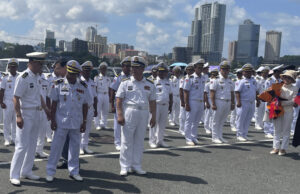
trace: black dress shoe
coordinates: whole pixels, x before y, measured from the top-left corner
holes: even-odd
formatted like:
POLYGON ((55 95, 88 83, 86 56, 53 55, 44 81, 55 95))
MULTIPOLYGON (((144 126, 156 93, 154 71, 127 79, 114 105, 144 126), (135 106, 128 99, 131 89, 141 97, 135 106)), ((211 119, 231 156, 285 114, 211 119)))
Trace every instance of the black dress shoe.
POLYGON ((63 162, 59 162, 57 165, 57 169, 68 169, 68 163, 66 161, 62 161, 63 162))

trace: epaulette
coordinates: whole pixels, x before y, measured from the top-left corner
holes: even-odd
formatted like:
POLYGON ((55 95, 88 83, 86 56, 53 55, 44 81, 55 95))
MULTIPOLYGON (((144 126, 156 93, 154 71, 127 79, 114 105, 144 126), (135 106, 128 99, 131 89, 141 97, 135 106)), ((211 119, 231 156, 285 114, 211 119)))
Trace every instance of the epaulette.
POLYGON ((54 82, 56 86, 57 85, 63 83, 64 79, 59 79, 54 82))
POLYGON ((5 77, 9 75, 7 74, 3 72, 1 73, 3 77, 5 77))
POLYGON ((195 76, 192 75, 188 76, 188 78, 195 78, 193 77, 195 76))
POLYGON ((88 86, 85 81, 80 80, 80 82, 86 89, 88 86))
POLYGON ((26 73, 23 73, 22 78, 26 78, 28 76, 28 72, 24 72, 26 73))
POLYGON ((49 78, 53 75, 50 74, 46 76, 48 77, 46 78, 49 78))
POLYGON ((268 77, 268 80, 272 80, 271 76, 269 79, 268 77))
POLYGON ((146 79, 147 81, 153 84, 155 83, 151 80, 152 79, 147 78, 146 79))
POLYGON ((131 78, 123 78, 121 81, 123 82, 130 79, 131 78))

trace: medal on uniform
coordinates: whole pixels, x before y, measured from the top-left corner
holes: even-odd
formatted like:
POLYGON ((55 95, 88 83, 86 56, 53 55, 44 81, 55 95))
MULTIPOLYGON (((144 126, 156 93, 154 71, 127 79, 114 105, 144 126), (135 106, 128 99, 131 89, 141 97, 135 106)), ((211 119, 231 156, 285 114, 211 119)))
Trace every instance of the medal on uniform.
POLYGON ((64 101, 68 100, 67 99, 65 94, 64 97, 64 101))

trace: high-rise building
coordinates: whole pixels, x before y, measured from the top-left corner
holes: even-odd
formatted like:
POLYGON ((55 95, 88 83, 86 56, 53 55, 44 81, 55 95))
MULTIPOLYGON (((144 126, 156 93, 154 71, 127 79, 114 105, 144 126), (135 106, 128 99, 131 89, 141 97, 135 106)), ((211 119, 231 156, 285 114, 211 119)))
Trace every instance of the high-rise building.
POLYGON ((128 56, 137 56, 139 52, 140 51, 127 49, 125 50, 123 50, 119 52, 119 56, 121 60, 128 56))
POLYGON ((231 41, 230 43, 229 41, 228 52, 228 59, 229 61, 233 61, 236 60, 237 46, 237 41, 231 41))
POLYGON ((91 42, 95 42, 95 36, 97 35, 97 31, 96 28, 95 28, 92 26, 91 26, 87 28, 86 33, 86 41, 91 42))
POLYGON ((195 19, 192 21, 191 34, 188 38, 188 47, 191 47, 194 55, 199 55, 207 61, 212 62, 220 62, 222 56, 224 36, 225 21, 226 9, 226 5, 216 2, 213 3, 206 3, 195 9, 195 19))
POLYGON ((72 40, 72 51, 75 52, 79 53, 81 52, 85 53, 88 52, 88 42, 83 40, 81 40, 77 38, 76 38, 72 40))
POLYGON ((56 45, 55 32, 48 30, 46 30, 45 46, 45 51, 50 52, 54 52, 56 47, 56 45))
POLYGON ((243 24, 239 25, 238 39, 237 46, 236 60, 243 63, 250 63, 255 66, 257 65, 258 59, 258 49, 259 43, 260 25, 256 24, 255 24, 250 20, 248 19, 243 22, 243 24))
POLYGON ((59 49, 60 51, 64 51, 65 42, 67 41, 61 40, 59 42, 59 49))
POLYGON ((274 63, 278 62, 280 58, 281 40, 282 34, 281 32, 273 31, 268 31, 266 32, 266 36, 265 51, 264 62, 273 63, 274 63))
POLYGON ((72 52, 72 42, 67 42, 67 40, 64 44, 64 52, 72 52))
POLYGON ((192 61, 192 53, 193 49, 190 47, 174 47, 173 50, 172 59, 174 62, 178 62, 189 63, 192 61))

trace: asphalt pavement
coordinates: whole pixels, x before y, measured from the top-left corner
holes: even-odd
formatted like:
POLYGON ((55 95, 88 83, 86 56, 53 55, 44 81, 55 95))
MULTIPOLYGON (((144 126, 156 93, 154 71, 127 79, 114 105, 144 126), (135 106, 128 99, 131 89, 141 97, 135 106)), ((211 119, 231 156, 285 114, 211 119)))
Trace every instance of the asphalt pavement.
MULTIPOLYGON (((228 193, 232 194, 249 193, 278 193, 295 194, 300 193, 300 148, 289 147, 287 156, 270 155, 269 153, 272 148, 272 140, 265 139, 263 132, 255 130, 252 125, 248 136, 253 140, 242 143, 236 142, 235 134, 231 131, 227 124, 224 129, 224 137, 229 140, 228 144, 215 145, 211 143, 210 136, 205 134, 203 126, 199 126, 199 139, 202 144, 195 146, 186 146, 184 138, 178 132, 178 127, 167 126, 165 140, 172 147, 164 148, 150 149, 147 137, 145 141, 145 151, 143 159, 143 169, 149 173, 143 176, 132 174, 126 177, 120 177, 119 155, 113 144, 112 115, 109 115, 109 129, 97 131, 92 129, 90 148, 96 153, 92 155, 83 155, 80 159, 81 168, 80 173, 84 178, 84 182, 76 182, 69 178, 68 170, 57 170, 54 182, 47 184, 45 180, 46 172, 46 160, 36 159, 34 169, 34 173, 42 177, 40 181, 22 180, 22 185, 18 188, 9 183, 9 169, 14 147, 3 147, 3 136, 0 136, 0 193, 115 193, 155 193, 159 194, 170 193, 228 193)), ((46 143, 45 152, 49 153, 50 144, 46 143)))

